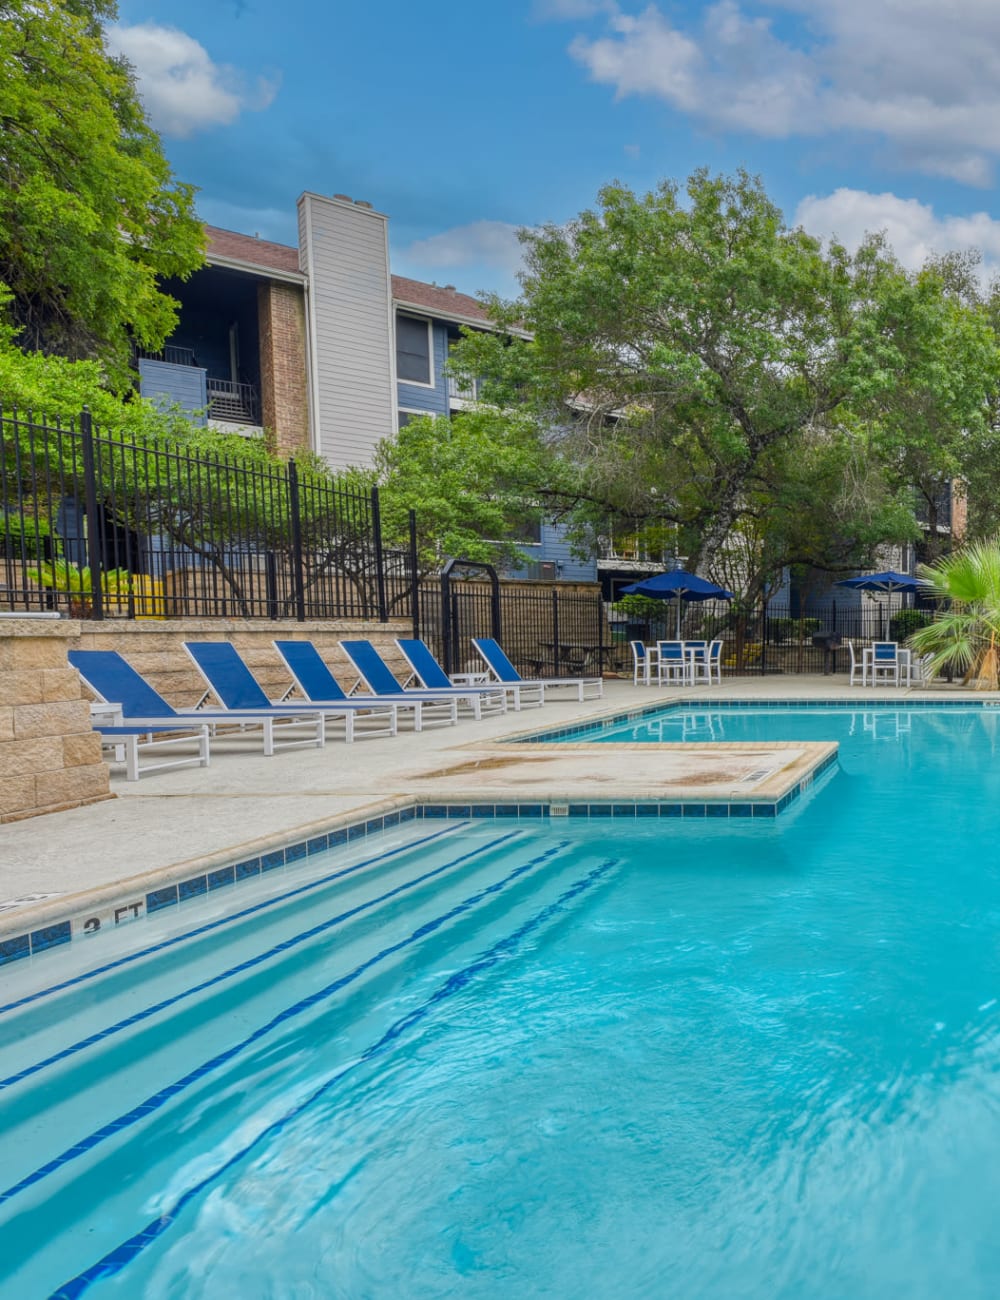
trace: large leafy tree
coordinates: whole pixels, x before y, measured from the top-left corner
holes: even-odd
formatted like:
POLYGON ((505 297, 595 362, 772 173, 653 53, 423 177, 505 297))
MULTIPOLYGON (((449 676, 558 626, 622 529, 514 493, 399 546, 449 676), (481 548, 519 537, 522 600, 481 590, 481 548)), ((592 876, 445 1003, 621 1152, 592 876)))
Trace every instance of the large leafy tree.
MULTIPOLYGON (((884 300, 888 288, 900 286, 900 271, 881 240, 869 239, 853 257, 837 244, 827 249, 800 229, 789 229, 757 180, 744 173, 720 178, 699 170, 681 191, 671 182, 640 198, 619 184, 603 189, 598 210, 585 212, 567 226, 524 232, 523 298, 516 304, 492 304, 499 333, 467 338, 456 359, 463 372, 488 376, 487 396, 504 407, 530 410, 572 472, 561 483, 578 517, 600 515, 648 526, 676 525, 679 547, 694 568, 718 568, 739 531, 771 542, 768 556, 756 544, 746 562, 761 565, 756 582, 802 555, 808 543, 851 564, 871 541, 872 505, 879 502, 881 540, 903 540, 911 523, 899 508, 899 484, 867 482, 855 514, 850 482, 856 475, 857 410, 886 410, 905 354, 899 345, 909 322, 891 317, 884 300), (819 487, 833 491, 842 508, 805 514, 795 501, 817 503, 819 487), (802 476, 810 466, 816 469, 815 489, 802 476)), ((878 465, 869 440, 863 450, 878 465)))
POLYGON ((538 499, 540 485, 551 480, 546 452, 530 420, 519 414, 502 415, 488 408, 447 417, 422 416, 411 419, 394 438, 379 443, 372 470, 352 471, 341 479, 345 485, 379 486, 384 535, 389 546, 407 547, 409 540, 409 511, 416 513, 418 560, 423 573, 439 568, 446 558, 457 556, 479 562, 518 565, 525 558, 517 543, 526 523, 542 514, 538 499))
POLYGON ((130 336, 144 347, 157 348, 175 325, 177 303, 160 289, 163 278, 188 276, 203 260, 203 230, 194 213, 192 187, 176 181, 140 103, 130 67, 107 50, 102 25, 117 16, 114 0, 0 0, 0 282, 12 292, 8 308, 23 349, 102 361, 110 380, 124 384, 130 336))
POLYGON ((976 273, 976 256, 951 255, 930 261, 921 271, 909 275, 900 268, 883 275, 872 314, 882 337, 891 339, 896 360, 890 382, 876 387, 868 400, 858 404, 869 455, 882 467, 888 483, 898 491, 910 488, 926 528, 926 555, 934 559, 948 544, 946 504, 954 482, 971 487, 975 500, 974 523, 982 519, 984 503, 994 501, 1000 491, 1000 451, 994 417, 1000 374, 1000 346, 976 273))

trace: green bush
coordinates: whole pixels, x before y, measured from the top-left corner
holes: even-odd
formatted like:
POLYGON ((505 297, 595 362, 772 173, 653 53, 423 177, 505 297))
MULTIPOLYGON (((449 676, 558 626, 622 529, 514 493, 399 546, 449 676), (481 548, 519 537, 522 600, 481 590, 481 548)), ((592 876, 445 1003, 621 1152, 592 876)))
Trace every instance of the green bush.
POLYGON ((27 516, 16 510, 5 510, 0 507, 0 556, 14 560, 41 560, 52 554, 58 554, 58 540, 52 537, 49 521, 45 517, 27 516))
POLYGON ((814 618, 775 617, 768 620, 768 638, 774 645, 787 641, 795 641, 802 640, 823 629, 822 619, 814 618))
POLYGON ((889 639, 898 642, 905 642, 913 633, 922 628, 929 626, 933 621, 933 614, 925 610, 917 609, 903 609, 892 617, 889 624, 889 639))

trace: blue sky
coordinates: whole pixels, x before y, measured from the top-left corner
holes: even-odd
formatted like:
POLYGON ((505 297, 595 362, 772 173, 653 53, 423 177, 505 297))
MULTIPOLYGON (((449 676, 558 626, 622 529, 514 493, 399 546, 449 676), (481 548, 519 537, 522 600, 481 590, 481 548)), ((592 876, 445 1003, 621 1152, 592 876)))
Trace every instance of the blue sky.
POLYGON ((565 221, 594 202, 599 186, 615 178, 644 191, 666 177, 681 181, 696 167, 757 172, 790 221, 853 245, 867 229, 885 229, 903 262, 916 266, 931 252, 974 246, 982 250, 987 274, 1000 268, 1000 222, 995 193, 1000 146, 1000 3, 988 0, 728 0, 703 5, 677 0, 448 0, 368 0, 119 0, 119 22, 108 35, 135 66, 144 100, 178 177, 199 186, 199 212, 209 223, 294 244, 296 199, 303 189, 367 199, 389 216, 393 271, 474 291, 516 292, 517 227, 565 221))

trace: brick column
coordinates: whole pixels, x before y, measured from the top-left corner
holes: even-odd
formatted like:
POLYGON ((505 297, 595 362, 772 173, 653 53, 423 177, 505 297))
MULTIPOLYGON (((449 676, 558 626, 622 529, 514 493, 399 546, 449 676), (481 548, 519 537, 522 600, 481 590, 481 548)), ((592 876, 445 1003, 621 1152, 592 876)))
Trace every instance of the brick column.
POLYGON ((78 675, 67 663, 67 649, 79 644, 80 624, 74 620, 0 619, 0 823, 87 804, 110 798, 109 769, 101 757, 100 739, 91 727, 89 706, 78 675))
POLYGON ((262 422, 270 433, 273 449, 280 455, 288 457, 310 448, 307 374, 305 304, 303 289, 297 285, 267 281, 258 287, 258 303, 261 371, 262 422))

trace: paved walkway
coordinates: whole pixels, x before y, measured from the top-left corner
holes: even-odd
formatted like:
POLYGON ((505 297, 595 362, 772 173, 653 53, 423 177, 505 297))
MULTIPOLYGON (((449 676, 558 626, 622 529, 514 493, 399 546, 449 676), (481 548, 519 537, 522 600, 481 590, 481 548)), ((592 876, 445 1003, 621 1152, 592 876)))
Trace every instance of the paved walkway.
POLYGON ((303 828, 327 823, 338 815, 362 810, 395 796, 417 795, 425 801, 454 796, 473 785, 476 795, 509 797, 512 789, 550 795, 553 789, 583 798, 637 797, 637 787, 663 798, 710 797, 738 785, 745 795, 747 774, 762 767, 759 745, 739 760, 731 747, 684 746, 662 754, 655 772, 632 750, 625 761, 611 750, 574 768, 568 753, 541 772, 537 750, 526 748, 521 773, 515 778, 509 761, 481 768, 478 779, 469 778, 477 766, 477 753, 514 732, 539 730, 676 698, 845 699, 860 705, 874 701, 940 697, 954 699, 959 688, 906 690, 849 688, 841 677, 801 676, 727 680, 719 687, 660 691, 621 681, 606 682, 605 699, 580 703, 559 691, 546 706, 430 730, 345 744, 334 738, 325 749, 289 750, 269 759, 247 748, 214 751, 210 767, 155 773, 133 784, 113 777, 116 800, 4 826, 0 841, 0 913, 33 897, 80 892, 212 853, 231 849, 234 857, 251 843, 276 834, 296 840, 303 828))

